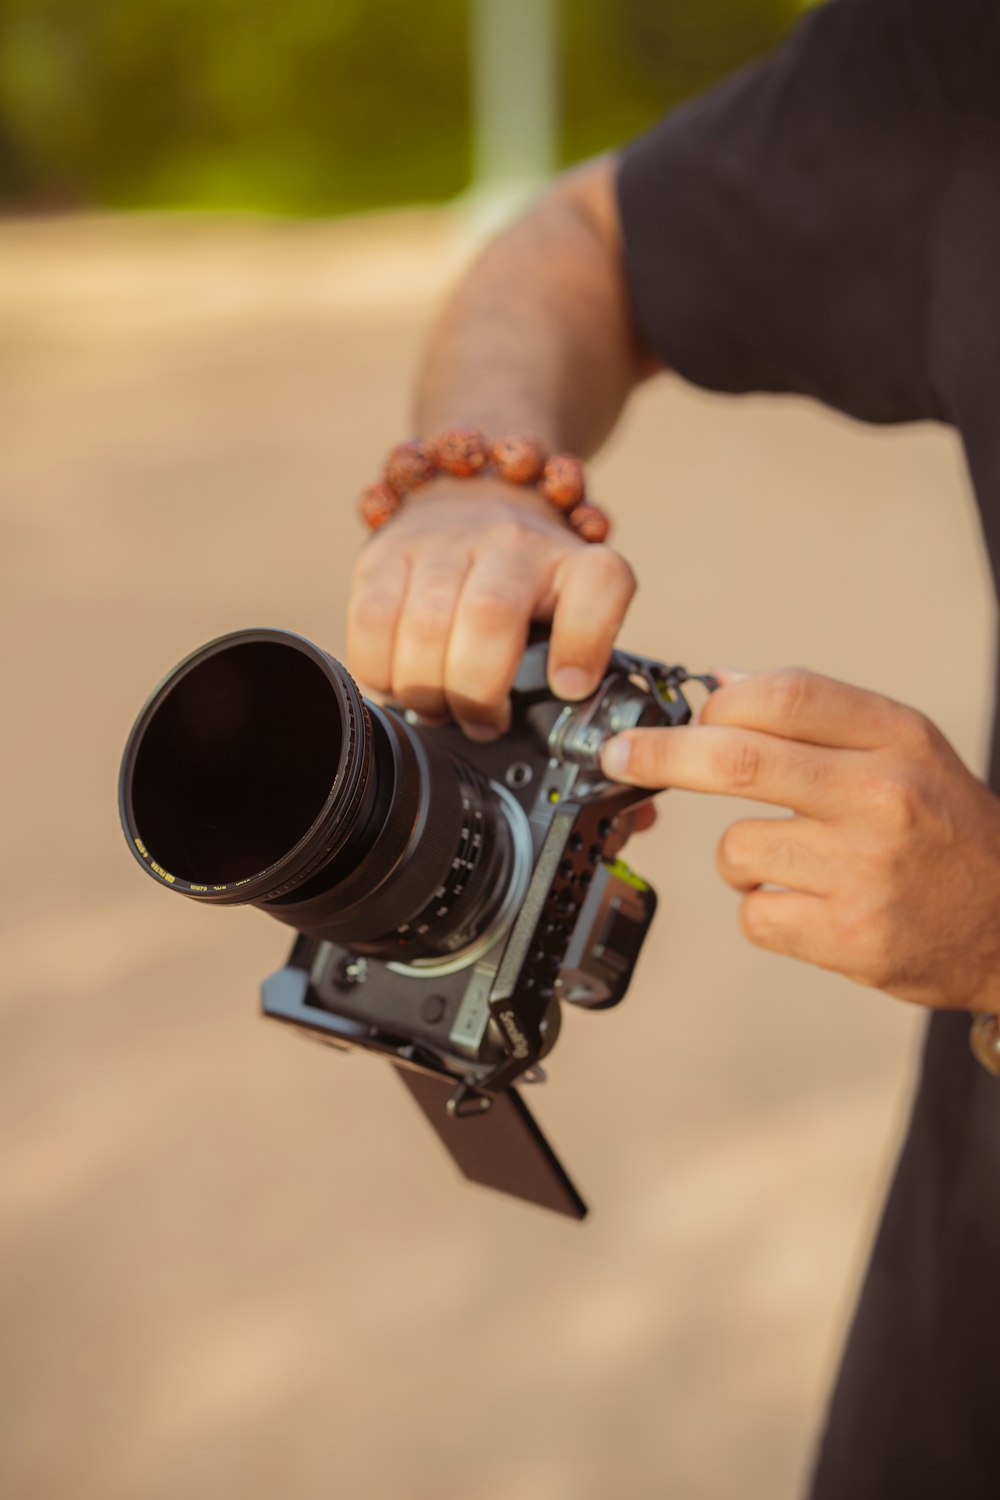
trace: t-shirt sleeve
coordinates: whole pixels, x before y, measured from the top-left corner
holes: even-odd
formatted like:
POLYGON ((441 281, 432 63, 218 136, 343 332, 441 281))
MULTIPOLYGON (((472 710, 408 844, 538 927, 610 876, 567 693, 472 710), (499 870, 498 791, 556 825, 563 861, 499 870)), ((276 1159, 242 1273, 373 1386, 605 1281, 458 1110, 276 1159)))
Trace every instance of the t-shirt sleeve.
POLYGON ((897 421, 944 416, 933 376, 932 337, 934 249, 940 191, 949 151, 948 78, 941 61, 948 34, 938 23, 949 8, 931 0, 833 0, 805 17, 778 52, 674 112, 623 151, 618 182, 627 275, 637 327, 651 349, 686 379, 718 391, 802 392, 868 421, 897 421))

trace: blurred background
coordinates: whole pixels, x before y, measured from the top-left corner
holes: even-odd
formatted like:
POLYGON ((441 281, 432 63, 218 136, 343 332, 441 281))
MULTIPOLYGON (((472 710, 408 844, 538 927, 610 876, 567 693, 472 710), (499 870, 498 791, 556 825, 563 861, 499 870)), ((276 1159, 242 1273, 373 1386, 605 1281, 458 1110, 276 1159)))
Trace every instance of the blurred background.
MULTIPOLYGON (((313 1500, 314 1496, 725 1500, 798 1495, 901 1129, 920 1040, 921 1018, 897 1003, 749 948, 736 933, 735 900, 713 873, 716 839, 743 807, 674 793, 629 858, 660 889, 661 909, 625 1006, 608 1014, 569 1014, 547 1084, 530 1101, 594 1207, 583 1227, 463 1185, 388 1069, 310 1045, 257 1017, 258 981, 284 961, 286 931, 256 912, 209 910, 168 896, 137 871, 116 826, 116 766, 132 718, 156 679, 211 635, 250 624, 285 625, 340 653, 348 576, 360 539, 353 497, 408 422, 411 377, 428 321, 486 225, 556 166, 630 136, 667 107, 774 43, 799 7, 765 0, 495 0, 411 7, 390 1, 1 0, 0 22, 0 577, 4 850, 0 987, 0 1493, 12 1500, 313 1500)), ((701 666, 804 663, 922 706, 977 769, 985 747, 994 612, 959 448, 942 428, 871 431, 795 400, 713 398, 661 376, 639 394, 593 472, 642 585, 622 640, 635 649, 701 666)))
POLYGON ((470 185, 536 176, 629 137, 673 104, 773 45, 803 7, 800 0, 442 0, 420 6, 397 0, 109 0, 4 0, 0 8, 0 200, 31 207, 194 208, 331 214, 403 203, 448 200, 470 185))

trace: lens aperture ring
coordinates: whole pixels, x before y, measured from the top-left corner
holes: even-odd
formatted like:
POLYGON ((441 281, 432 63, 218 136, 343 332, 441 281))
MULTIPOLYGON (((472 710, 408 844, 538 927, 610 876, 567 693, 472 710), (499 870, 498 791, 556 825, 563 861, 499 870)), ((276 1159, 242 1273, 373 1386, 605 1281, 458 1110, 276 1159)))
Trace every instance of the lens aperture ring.
POLYGON ((427 954, 444 954, 466 946, 493 905, 501 901, 506 888, 501 873, 508 862, 506 858, 509 833, 505 819, 501 818, 487 779, 462 758, 450 757, 458 776, 461 801, 461 823, 455 851, 446 874, 421 910, 412 918, 398 927, 393 935, 395 960, 407 962, 427 954))

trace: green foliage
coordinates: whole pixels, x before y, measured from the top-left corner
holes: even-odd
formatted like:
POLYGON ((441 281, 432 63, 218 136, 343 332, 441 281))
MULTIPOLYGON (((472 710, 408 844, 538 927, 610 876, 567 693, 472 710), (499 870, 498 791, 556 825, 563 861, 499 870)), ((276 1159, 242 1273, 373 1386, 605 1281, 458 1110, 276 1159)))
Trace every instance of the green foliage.
POLYGON ((467 21, 465 0, 435 0, 433 28, 423 24, 420 7, 392 0, 4 0, 0 21, 0 143, 0 168, 8 191, 27 187, 35 197, 119 206, 169 205, 267 208, 306 212, 450 196, 467 178, 467 21))
POLYGON ((564 38, 564 145, 567 160, 575 160, 623 142, 653 123, 663 112, 773 48, 795 23, 804 8, 803 0, 565 0, 562 6, 564 38))
MULTIPOLYGON (((0 198, 22 204, 253 208, 312 213, 449 197, 466 185, 469 169, 468 0, 177 0, 0 0, 0 198)), ((564 0, 562 7, 565 155, 571 160, 629 136, 664 108, 772 44, 799 8, 798 0, 564 0)))

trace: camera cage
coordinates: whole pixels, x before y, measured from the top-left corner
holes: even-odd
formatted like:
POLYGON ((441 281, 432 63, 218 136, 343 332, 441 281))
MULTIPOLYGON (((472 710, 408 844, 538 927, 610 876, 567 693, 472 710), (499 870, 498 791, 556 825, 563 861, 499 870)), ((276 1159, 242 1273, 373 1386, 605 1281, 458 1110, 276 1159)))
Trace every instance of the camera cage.
MULTIPOLYGON (((389 1061, 465 1178, 580 1220, 587 1214, 586 1205, 528 1109, 516 1086, 543 1081, 542 1061, 556 1041, 562 999, 581 1008, 606 1009, 622 1000, 657 902, 653 889, 616 856, 618 816, 653 793, 609 783, 600 769, 600 747, 611 735, 632 727, 673 727, 690 721, 692 711, 681 689, 692 680, 713 691, 716 680, 619 650, 613 651, 602 683, 590 700, 569 705, 553 698, 547 684, 547 641, 528 646, 511 692, 515 734, 475 750, 475 760, 531 838, 531 869, 523 894, 484 962, 469 954, 415 968, 357 956, 347 948, 299 934, 285 965, 262 984, 263 1013, 341 1050, 371 1052, 389 1061), (448 1050, 430 1029, 367 1018, 357 1000, 376 971, 381 983, 399 986, 401 973, 429 1017, 445 973, 473 971, 463 1003, 473 1030, 494 1043, 488 1060, 464 1054, 453 1029, 448 1050), (556 926, 555 954, 543 931, 556 926)), ((469 756, 469 746, 454 725, 426 731, 459 755, 469 756)))

